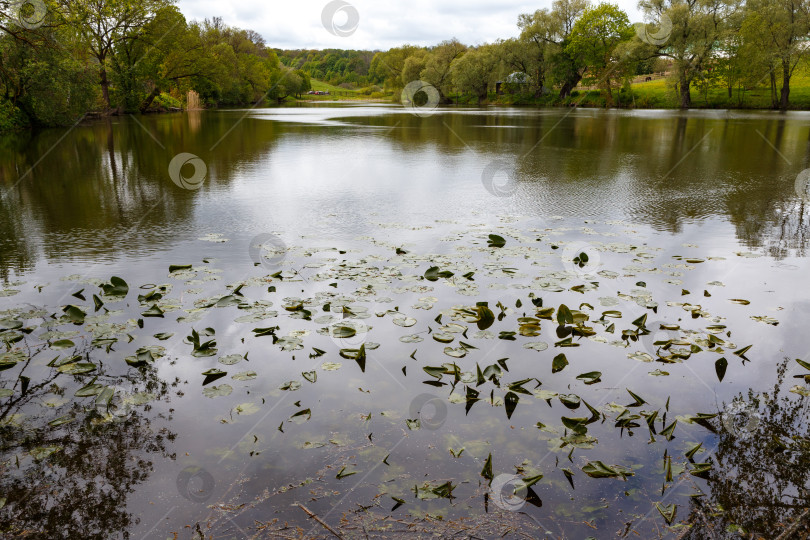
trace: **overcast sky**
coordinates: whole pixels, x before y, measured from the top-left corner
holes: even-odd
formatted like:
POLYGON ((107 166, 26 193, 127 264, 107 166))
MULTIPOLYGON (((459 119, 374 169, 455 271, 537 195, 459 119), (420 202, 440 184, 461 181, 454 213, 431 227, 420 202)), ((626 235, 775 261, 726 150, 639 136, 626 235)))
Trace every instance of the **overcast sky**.
MULTIPOLYGON (((529 2, 518 0, 412 0, 403 2, 391 0, 251 0, 227 1, 215 0, 178 0, 178 6, 187 18, 199 20, 220 15, 228 25, 252 29, 263 35, 270 46, 285 49, 321 49, 326 48, 383 50, 406 43, 418 45, 433 45, 443 40, 455 37, 466 44, 475 45, 517 35, 517 18, 520 13, 529 13, 541 8, 550 8, 551 0, 529 2), (325 28, 322 22, 323 11, 331 7, 334 17, 326 17, 335 23, 329 27, 336 33, 349 35, 335 35, 325 28)), ((618 5, 627 12, 631 22, 642 21, 636 0, 617 0, 618 5)))

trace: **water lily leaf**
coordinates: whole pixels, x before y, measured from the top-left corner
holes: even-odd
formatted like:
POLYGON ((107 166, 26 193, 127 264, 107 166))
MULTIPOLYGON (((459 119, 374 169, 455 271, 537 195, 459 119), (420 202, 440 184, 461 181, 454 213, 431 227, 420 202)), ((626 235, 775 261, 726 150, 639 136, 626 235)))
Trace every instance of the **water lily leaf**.
POLYGON ((53 350, 60 350, 75 347, 75 343, 73 341, 66 339, 63 339, 52 342, 49 347, 53 350))
POLYGON ((600 461, 589 461, 582 469, 583 472, 589 476, 595 478, 619 478, 626 479, 627 476, 632 476, 635 474, 630 470, 614 465, 607 465, 600 461))
POLYGON ((225 365, 233 365, 243 360, 245 358, 241 355, 237 354, 232 354, 224 356, 218 358, 218 362, 225 365))
POLYGON ((311 413, 311 409, 307 408, 297 412, 290 417, 290 421, 295 422, 293 423, 301 424, 311 419, 312 414, 311 413))
POLYGON ((467 349, 464 347, 455 348, 449 347, 445 347, 443 352, 447 355, 454 358, 463 358, 467 353, 467 349))
POLYGON ((349 338, 353 337, 356 333, 356 329, 349 326, 337 326, 332 328, 332 336, 338 338, 349 338))
POLYGON ((97 395, 104 389, 104 385, 92 382, 77 390, 74 394, 75 397, 88 397, 97 395))
POLYGON ((507 418, 510 419, 517 405, 519 400, 519 396, 515 393, 510 391, 504 397, 504 405, 506 410, 507 418))
POLYGON ((60 366, 57 370, 62 373, 70 374, 74 375, 86 373, 96 370, 98 368, 95 364, 87 362, 79 362, 77 363, 73 363, 67 364, 60 366))
POLYGON ((665 520, 668 525, 671 525, 674 520, 676 516, 677 506, 676 504, 671 504, 666 506, 662 506, 661 503, 656 503, 656 508, 665 520))
POLYGON ((570 409, 576 409, 580 406, 581 402, 581 398, 574 394, 562 394, 558 396, 560 401, 565 406, 570 409))
POLYGON ((140 314, 144 317, 164 317, 164 312, 157 304, 153 304, 150 308, 140 314))
POLYGON ((434 332, 432 335, 433 339, 441 343, 449 343, 453 341, 455 337, 452 333, 446 332, 434 332))
POLYGON ((441 278, 448 278, 453 276, 455 274, 452 272, 447 270, 443 271, 437 266, 433 266, 428 269, 424 274, 424 278, 429 281, 434 282, 441 278))
POLYGON ((186 264, 188 265, 170 265, 169 268, 169 272, 171 273, 182 270, 188 270, 192 269, 192 265, 190 264, 186 264))
POLYGON ((159 333, 152 336, 159 340, 164 341, 169 339, 175 334, 173 333, 159 333))
POLYGON ((241 381, 254 380, 257 376, 256 372, 252 371, 245 371, 247 372, 242 372, 232 375, 231 378, 235 380, 241 381))
POLYGON ((587 385, 593 384, 597 383, 601 381, 600 376, 601 378, 602 373, 597 371, 593 371, 578 375, 575 379, 581 380, 587 385))
POLYGON ((218 379, 227 375, 228 373, 215 368, 206 371, 201 374, 205 376, 203 383, 203 387, 218 379))
POLYGON ((102 284, 101 287, 105 296, 112 297, 123 297, 127 295, 129 290, 129 285, 121 278, 116 276, 112 276, 109 283, 102 284))
POLYGON ((564 369, 569 363, 565 355, 561 353, 554 357, 552 364, 552 373, 556 373, 564 369))
POLYGON ((480 475, 491 482, 494 477, 492 466, 492 454, 490 453, 481 471, 480 475))
POLYGON ((528 349, 535 350, 539 352, 543 351, 548 349, 548 343, 540 341, 536 341, 538 342, 533 342, 525 343, 523 346, 524 349, 528 349))
POLYGON ((506 240, 502 237, 498 235, 494 234, 490 234, 488 237, 488 247, 497 248, 501 248, 505 246, 506 240))
POLYGON ((302 385, 299 381, 289 381, 279 386, 279 389, 285 391, 296 391, 300 389, 302 385))
POLYGON ((740 357, 744 358, 746 353, 749 351, 752 346, 751 344, 740 349, 733 351, 733 355, 734 354, 740 357))
POLYGON ((489 309, 487 305, 483 304, 480 304, 475 307, 478 313, 478 319, 476 323, 479 330, 485 330, 489 328, 493 324, 495 320, 495 316, 493 312, 489 309))
POLYGON ((325 362, 321 364, 321 369, 325 371, 335 371, 341 368, 342 367, 342 363, 338 362, 325 362))
POLYGON ((72 305, 68 305, 63 308, 63 311, 71 322, 78 325, 83 324, 85 320, 86 313, 79 308, 72 305))
POLYGON ((233 390, 233 387, 227 384, 221 384, 223 385, 208 387, 210 388, 204 388, 202 392, 205 397, 211 398, 227 396, 231 394, 233 390))
POLYGON ((313 371, 302 372, 302 376, 308 381, 311 383, 315 383, 317 380, 317 372, 313 370, 313 371))
POLYGON ((397 325, 403 327, 409 327, 413 326, 417 323, 416 319, 401 314, 396 316, 392 320, 392 322, 397 325))
POLYGON ((719 381, 722 382, 726 372, 728 366, 728 362, 724 357, 715 361, 715 368, 717 376, 719 381))
POLYGON ((220 308, 238 305, 243 301, 235 295, 231 294, 232 295, 227 295, 222 297, 215 303, 215 307, 220 308))
POLYGON ((254 414, 260 410, 260 407, 255 403, 251 402, 247 402, 236 406, 233 410, 236 414, 244 416, 250 415, 254 414))
POLYGON ((561 417, 561 421, 565 427, 575 433, 580 434, 584 434, 587 432, 587 428, 588 418, 575 418, 561 417))

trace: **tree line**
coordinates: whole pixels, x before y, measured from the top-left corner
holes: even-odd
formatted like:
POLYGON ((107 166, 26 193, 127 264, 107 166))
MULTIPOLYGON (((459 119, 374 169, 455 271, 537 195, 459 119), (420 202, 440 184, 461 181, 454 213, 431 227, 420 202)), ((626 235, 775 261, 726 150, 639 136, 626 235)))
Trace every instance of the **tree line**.
POLYGON ((791 80, 810 52, 810 0, 642 0, 639 4, 649 23, 632 25, 626 13, 615 5, 607 3, 593 5, 587 0, 555 0, 550 8, 519 15, 519 37, 469 48, 454 38, 429 48, 406 45, 375 55, 369 68, 369 75, 394 92, 416 78, 435 86, 445 100, 453 92, 469 93, 484 100, 497 81, 531 91, 535 96, 554 95, 561 100, 569 97, 579 83, 600 88, 608 105, 615 104, 623 91, 629 94, 631 81, 640 73, 667 72, 682 108, 692 107, 691 90, 706 92, 709 88, 726 88, 730 99, 735 90, 739 92, 769 83, 773 108, 789 109, 791 80))
POLYGON ((3 4, 0 13, 0 130, 25 125, 69 125, 89 111, 144 112, 151 109, 182 107, 187 91, 196 90, 203 105, 214 106, 251 104, 263 100, 279 100, 305 92, 311 88, 310 77, 305 71, 284 66, 262 36, 254 31, 228 26, 218 17, 200 22, 187 20, 170 0, 74 0, 43 3, 38 0, 21 5, 3 4))
POLYGON ((633 25, 623 10, 610 3, 591 4, 588 0, 554 0, 551 8, 518 15, 518 37, 470 47, 453 38, 431 47, 404 45, 385 51, 291 50, 272 49, 258 32, 228 26, 219 17, 189 22, 170 0, 28 0, 0 5, 0 130, 20 125, 67 125, 89 111, 142 112, 183 106, 187 91, 194 89, 205 106, 245 105, 299 96, 311 88, 311 78, 351 88, 365 87, 397 95, 410 81, 421 80, 435 86, 444 101, 459 93, 484 101, 499 82, 508 91, 561 101, 570 98, 579 84, 598 88, 608 105, 620 104, 625 96, 631 95, 630 82, 641 73, 666 72, 682 108, 692 107, 692 90, 707 92, 709 88, 726 88, 729 95, 769 83, 773 108, 789 109, 791 82, 810 50, 810 0, 642 0, 639 4, 649 24, 633 25))

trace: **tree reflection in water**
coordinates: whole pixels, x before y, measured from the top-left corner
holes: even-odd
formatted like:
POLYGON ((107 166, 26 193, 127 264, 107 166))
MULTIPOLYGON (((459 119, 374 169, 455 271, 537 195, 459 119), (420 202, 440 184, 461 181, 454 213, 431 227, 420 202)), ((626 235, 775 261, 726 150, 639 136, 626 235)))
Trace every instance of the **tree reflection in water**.
POLYGON ((795 374, 804 375, 805 370, 792 360, 786 359, 777 368, 777 380, 771 391, 758 394, 753 389, 749 389, 746 402, 755 406, 758 413, 758 424, 752 429, 743 431, 719 422, 717 449, 712 456, 713 468, 708 478, 706 496, 692 498, 687 521, 693 528, 683 537, 691 539, 752 537, 779 538, 803 538, 810 529, 810 520, 807 513, 810 482, 810 421, 808 397, 788 391, 797 383, 804 389, 803 378, 794 379, 795 374))
MULTIPOLYGON (((69 375, 58 374, 30 386, 23 395, 0 399, 0 534, 24 538, 108 538, 125 533, 138 522, 127 510, 127 499, 138 484, 146 481, 152 470, 151 453, 169 457, 166 447, 175 437, 167 428, 155 428, 147 412, 150 407, 127 407, 119 402, 117 411, 96 410, 94 397, 77 400, 73 396, 75 383, 69 375), (70 414, 76 416, 72 422, 54 426, 54 413, 41 405, 65 399, 69 402, 58 410, 60 415, 70 414)), ((137 386, 125 379, 105 375, 102 367, 97 382, 125 387, 129 392, 144 391, 155 395, 157 399, 164 397, 170 388, 150 369, 143 369, 137 386)))

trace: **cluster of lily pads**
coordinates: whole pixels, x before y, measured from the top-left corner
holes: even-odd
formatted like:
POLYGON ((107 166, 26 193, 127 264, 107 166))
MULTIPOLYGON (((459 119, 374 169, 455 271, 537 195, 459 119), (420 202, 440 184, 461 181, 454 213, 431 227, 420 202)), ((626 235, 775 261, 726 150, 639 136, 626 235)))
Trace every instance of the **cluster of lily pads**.
MULTIPOLYGON (((0 310, 0 337, 6 350, 0 356, 0 408, 27 394, 33 383, 29 363, 35 358, 35 375, 71 389, 74 400, 88 400, 101 422, 155 397, 102 380, 109 373, 123 374, 159 368, 161 360, 181 362, 188 358, 217 357, 217 366, 200 371, 201 393, 210 399, 230 396, 232 384, 212 384, 228 376, 237 383, 249 384, 262 370, 232 372, 232 367, 250 357, 219 349, 216 329, 201 322, 213 310, 236 310, 234 322, 247 346, 270 343, 281 356, 303 351, 327 373, 343 367, 339 359, 352 361, 365 373, 369 357, 403 346, 383 339, 371 341, 375 334, 399 332, 398 343, 416 347, 403 361, 414 362, 428 378, 422 383, 467 413, 480 402, 502 410, 510 420, 521 402, 530 399, 558 403, 571 412, 561 416, 557 425, 536 424, 539 431, 554 434, 558 448, 593 449, 598 441, 590 431, 595 424, 611 423, 622 433, 645 428, 652 442, 673 440, 680 422, 715 428, 717 412, 697 412, 668 419, 670 398, 663 407, 652 407, 641 390, 625 389, 631 404, 594 403, 591 397, 570 392, 571 382, 583 383, 583 391, 604 381, 600 370, 577 371, 576 349, 587 343, 627 350, 626 358, 660 366, 649 374, 659 376, 698 355, 710 357, 721 382, 733 356, 745 361, 752 346, 734 344, 725 317, 708 312, 683 285, 683 274, 716 259, 677 255, 663 262, 659 250, 639 243, 590 241, 589 246, 603 255, 599 271, 588 272, 593 258, 581 251, 565 261, 559 255, 570 242, 564 236, 618 236, 616 232, 598 233, 589 225, 578 229, 518 228, 508 220, 493 230, 487 225, 474 225, 443 239, 450 252, 428 253, 380 238, 362 237, 365 248, 344 250, 273 243, 274 264, 279 263, 278 245, 288 249, 282 266, 266 275, 252 274, 222 287, 222 273, 214 259, 168 265, 167 283, 140 285, 136 295, 125 278, 96 279, 70 275, 64 280, 84 286, 54 308, 13 307, 0 310), (511 381, 510 366, 519 362, 525 372, 527 353, 538 365, 538 375, 511 381), (184 332, 150 332, 150 320, 170 319, 184 332), (487 359, 495 344, 505 344, 513 358, 487 359), (133 341, 138 347, 112 367, 117 350, 133 341), (653 290, 672 295, 664 304, 654 298, 653 290), (663 277, 659 288, 648 287, 647 280, 663 277), (604 262, 610 255, 616 259, 613 271, 604 262), (103 363, 96 360, 102 350, 108 357, 103 363), (539 374, 550 367, 550 379, 539 374), (55 357, 39 362, 48 351, 55 357), (437 313, 425 319, 418 313, 437 313)), ((635 474, 631 468, 594 459, 579 468, 589 478, 626 478, 635 474)), ((698 442, 685 453, 686 466, 678 469, 702 478, 712 469, 711 461, 694 461, 703 444, 698 442)), ((415 487, 417 497, 451 497, 456 484, 451 481, 415 487)), ((256 413, 263 403, 253 401, 230 406, 230 416, 256 413)), ((311 420, 313 409, 303 406, 288 419, 298 424, 311 420)), ((664 482, 673 482, 673 457, 666 448, 664 482)), ((479 475, 491 482, 494 476, 491 452, 479 475)), ((303 381, 279 381, 279 391, 296 392, 303 381)), ((318 382, 317 365, 300 373, 309 385, 318 382)), ((659 505, 658 510, 669 524, 675 519, 675 507, 659 505)), ((75 411, 49 421, 53 428, 75 420, 75 411)), ((525 477, 520 489, 526 489, 543 479, 542 473, 525 477)), ((710 281, 701 296, 710 298, 724 284, 710 281)), ((0 417, 2 425, 23 424, 22 415, 0 417)), ((420 417, 403 419, 411 432, 422 427, 420 417)), ((778 321, 770 316, 752 315, 751 319, 774 326, 778 321)), ((747 307, 748 300, 730 298, 731 303, 747 307)), ((573 487, 574 471, 562 468, 573 487)), ((338 480, 355 473, 344 469, 337 474, 338 480)), ((226 242, 220 235, 200 240, 226 242)), ((408 364, 401 366, 402 377, 408 377, 408 364)), ((406 502, 395 496, 397 507, 406 502)))

